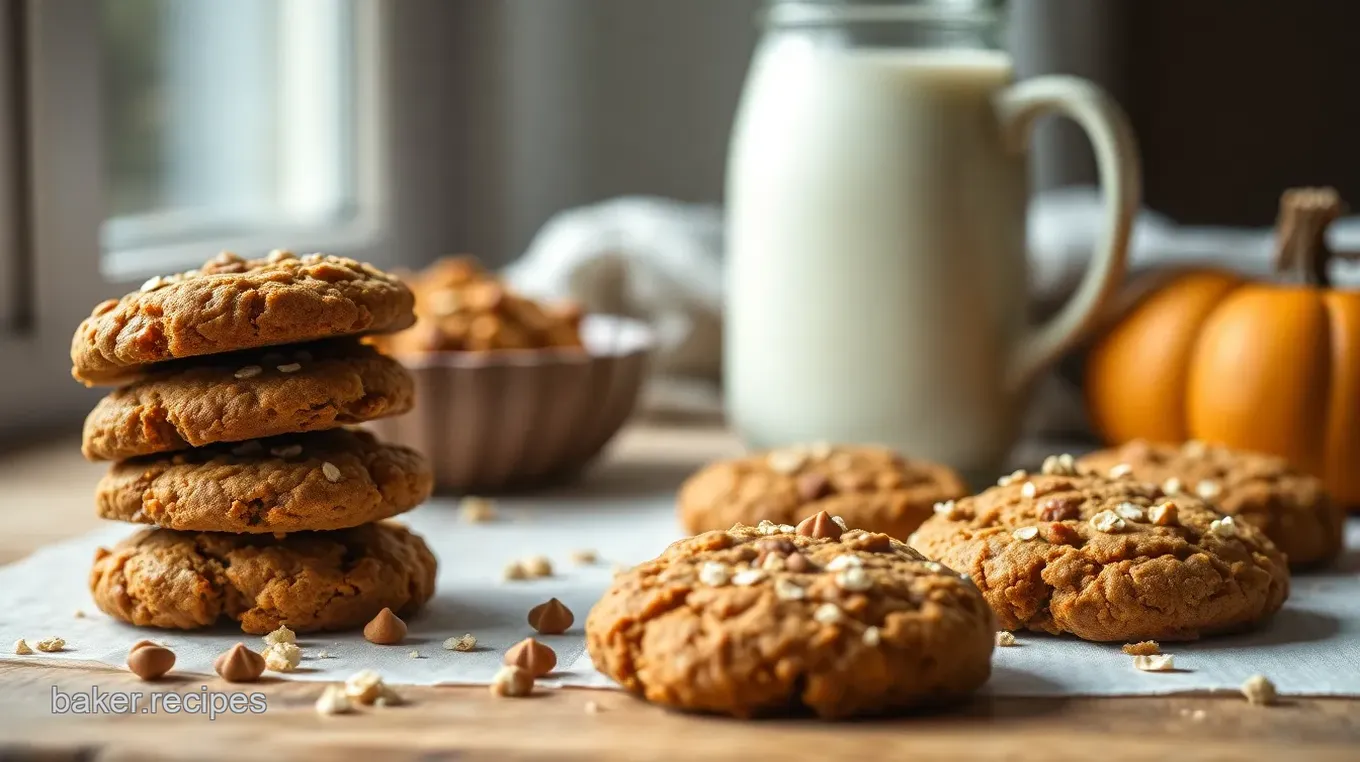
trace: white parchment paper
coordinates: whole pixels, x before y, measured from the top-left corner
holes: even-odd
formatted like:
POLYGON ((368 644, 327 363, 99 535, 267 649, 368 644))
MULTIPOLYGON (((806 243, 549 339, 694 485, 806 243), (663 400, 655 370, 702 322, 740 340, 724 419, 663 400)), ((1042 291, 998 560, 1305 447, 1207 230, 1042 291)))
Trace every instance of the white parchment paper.
MULTIPOLYGON (((576 623, 566 635, 540 637, 557 651, 560 669, 544 685, 611 687, 612 683, 595 671, 585 650, 582 629, 589 608, 611 581, 613 564, 633 564, 651 557, 682 533, 674 518, 673 493, 578 497, 567 493, 498 501, 499 520, 484 524, 463 524, 452 501, 437 500, 408 515, 408 523, 428 540, 441 561, 437 596, 422 614, 411 619, 409 642, 386 648, 368 644, 359 633, 302 635, 303 667, 288 678, 334 682, 364 668, 376 668, 392 684, 481 684, 490 681, 506 648, 533 633, 524 619, 528 608, 555 595, 575 611, 576 623), (508 560, 539 553, 553 559, 557 574, 550 579, 504 582, 500 574, 508 560), (476 635, 479 649, 469 653, 444 650, 443 640, 465 633, 476 635), (570 555, 576 549, 595 549, 601 561, 589 566, 572 565, 570 555)), ((1360 695, 1360 519, 1350 521, 1347 555, 1330 571, 1295 577, 1292 594, 1284 610, 1265 629, 1249 634, 1166 646, 1180 672, 1138 673, 1117 646, 1019 633, 1017 647, 997 649, 989 692, 1006 696, 1131 695, 1234 689, 1256 672, 1269 676, 1283 693, 1299 695, 1360 695)), ((148 631, 117 623, 94 608, 85 583, 94 550, 136 530, 121 524, 49 547, 0 570, 0 660, 71 661, 122 668, 129 645, 145 637, 163 641, 177 652, 177 672, 210 675, 213 658, 239 640, 259 650, 260 640, 227 626, 208 632, 148 631), (20 636, 32 643, 53 634, 66 639, 66 652, 15 656, 11 646, 20 636)))

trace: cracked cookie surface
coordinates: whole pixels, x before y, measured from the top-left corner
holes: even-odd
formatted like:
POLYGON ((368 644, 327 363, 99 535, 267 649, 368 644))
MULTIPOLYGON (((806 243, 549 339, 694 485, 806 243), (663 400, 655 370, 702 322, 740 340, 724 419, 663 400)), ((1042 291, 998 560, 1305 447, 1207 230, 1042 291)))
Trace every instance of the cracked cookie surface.
POLYGON ((1282 458, 1191 441, 1182 445, 1160 444, 1137 441, 1085 456, 1076 462, 1080 469, 1108 473, 1112 469, 1127 470, 1131 476, 1206 499, 1221 510, 1261 529, 1287 557, 1291 566, 1313 566, 1336 558, 1343 546, 1345 512, 1341 506, 1330 499, 1320 480, 1292 469, 1282 458))
POLYGON ((1262 622, 1281 607, 1289 591, 1289 574, 1282 554, 1258 528, 1219 513, 1197 497, 1179 494, 1168 498, 1159 487, 1131 479, 1078 474, 1070 473, 1016 474, 1002 480, 1006 483, 944 507, 921 527, 910 540, 915 549, 971 577, 992 607, 1003 629, 1066 633, 1094 641, 1186 640, 1209 634, 1242 630, 1262 622))
POLYGON ((338 429, 229 444, 219 444, 177 453, 139 457, 115 463, 96 488, 97 513, 107 519, 152 524, 176 530, 251 533, 279 533, 347 528, 393 516, 420 505, 431 494, 433 477, 425 457, 408 448, 379 442, 367 432, 338 429))
POLYGON ((958 698, 980 687, 989 677, 995 630, 992 614, 974 585, 884 534, 851 529, 837 538, 801 536, 767 524, 709 532, 675 543, 656 558, 619 575, 586 619, 587 647, 597 668, 629 691, 655 703, 683 709, 748 717, 810 710, 825 718, 838 718, 896 711, 958 698))
POLYGON ((409 412, 414 401, 414 380, 399 363, 354 340, 337 340, 266 350, 256 350, 167 363, 142 380, 116 390, 101 400, 85 421, 82 452, 91 460, 112 460, 293 433, 323 430, 409 412))
POLYGON ((222 620, 235 620, 246 633, 265 634, 285 625, 298 632, 360 628, 386 607, 404 616, 416 612, 433 594, 437 563, 423 539, 401 526, 381 522, 343 531, 298 533, 283 538, 151 529, 140 532, 111 548, 97 550, 89 585, 98 608, 113 617, 134 625, 175 629, 194 629, 212 626, 222 620))
POLYGON ((904 539, 931 514, 934 503, 968 495, 967 486, 956 472, 940 464, 904 458, 885 447, 811 445, 781 449, 713 463, 690 476, 679 491, 678 508, 681 521, 690 533, 722 529, 737 523, 754 524, 762 520, 788 524, 820 511, 840 516, 851 526, 904 539))
POLYGON ((175 359, 336 337, 397 331, 414 323, 413 294, 396 278, 366 264, 346 258, 314 254, 299 258, 287 252, 276 252, 264 259, 246 260, 226 252, 195 271, 149 281, 139 291, 100 303, 76 330, 71 343, 72 375, 88 385, 120 384, 145 373, 149 365, 175 359))

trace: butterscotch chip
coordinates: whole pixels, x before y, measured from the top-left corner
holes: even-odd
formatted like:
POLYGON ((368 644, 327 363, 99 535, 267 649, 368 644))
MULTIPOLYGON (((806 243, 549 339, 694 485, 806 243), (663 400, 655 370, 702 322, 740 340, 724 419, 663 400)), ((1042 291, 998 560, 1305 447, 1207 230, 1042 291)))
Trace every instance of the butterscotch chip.
POLYGON ((677 505, 681 521, 692 532, 726 529, 736 523, 763 526, 768 522, 767 532, 795 531, 797 524, 821 512, 857 528, 905 538, 931 513, 935 505, 967 495, 969 490, 959 475, 947 467, 924 461, 908 460, 885 448, 842 446, 825 457, 814 457, 811 448, 788 448, 710 464, 690 477, 680 489, 677 505))
POLYGON ((1189 494, 1176 497, 1178 523, 1175 527, 1125 519, 1117 513, 1118 506, 1146 506, 1163 497, 1158 487, 1132 478, 1111 479, 1100 474, 1030 476, 1043 497, 1025 500, 1016 482, 960 500, 959 519, 936 514, 917 530, 913 548, 969 576, 983 593, 1004 630, 1068 633, 1093 641, 1185 640, 1216 633, 1245 630, 1264 621, 1280 608, 1289 591, 1289 574, 1281 554, 1263 534, 1251 526, 1238 524, 1236 536, 1226 538, 1210 528, 1223 517, 1202 500, 1189 494), (1076 512, 1068 519, 1043 525, 1040 532, 1047 542, 1024 541, 1012 532, 1031 524, 1044 501, 1070 498, 1076 512))
POLYGON ((493 695, 508 697, 523 697, 531 694, 534 686, 534 677, 529 671, 513 665, 505 665, 500 668, 493 678, 489 687, 493 695))
POLYGON ((497 517, 493 502, 484 498, 473 496, 468 496, 461 499, 459 508, 461 517, 467 523, 483 523, 491 521, 497 517))
POLYGON ((176 660, 175 654, 169 649, 157 645, 137 643, 129 652, 126 663, 130 671, 145 681, 152 681, 161 678, 173 668, 176 660))
POLYGON ((238 643, 230 649, 217 657, 214 663, 214 669, 224 680, 234 683, 254 682, 262 675, 266 668, 265 659, 260 655, 250 650, 242 643, 238 643))
POLYGON ((363 632, 365 639, 375 644, 384 645, 392 645, 401 643, 407 635, 407 625, 389 607, 384 607, 374 618, 365 625, 363 632))
POLYGON ((134 458, 114 464, 97 488, 96 503, 99 514, 105 518, 189 531, 244 533, 280 533, 341 529, 393 517, 426 501, 433 488, 433 475, 425 458, 409 448, 381 443, 365 431, 332 430, 265 440, 271 455, 237 454, 239 445, 212 445, 181 453, 134 458))
POLYGON ((525 670, 535 678, 543 676, 551 672, 556 666, 557 662, 556 655, 552 648, 532 638, 528 638, 512 646, 504 655, 504 664, 515 666, 525 670))
POLYGON ((796 528, 798 534, 821 539, 836 539, 840 537, 843 529, 833 521, 831 515, 824 511, 820 511, 800 522, 796 528))
POLYGON ((1257 674, 1250 677, 1242 684, 1241 691, 1250 703, 1256 705, 1271 705, 1277 700, 1277 691, 1275 685, 1265 676, 1257 674))
POLYGON ((530 609, 527 618, 529 624, 538 632, 544 634, 560 634, 567 631, 574 622, 574 614, 555 597, 530 609))
POLYGON ((318 259, 248 260, 224 253, 195 271, 163 278, 154 288, 100 303, 76 331, 70 348, 74 377, 88 384, 116 384, 137 376, 151 365, 170 360, 335 337, 396 331, 408 327, 414 320, 412 292, 395 278, 354 260, 329 256, 318 259))
POLYGON ((512 581, 528 579, 530 576, 521 561, 517 560, 507 564, 502 573, 503 579, 508 581, 512 581))
POLYGON ((1159 643, 1149 640, 1130 644, 1126 644, 1122 646, 1123 653, 1133 656, 1149 656, 1161 654, 1159 643))
POLYGON ((207 628, 223 620, 237 620, 246 633, 263 634, 276 630, 284 621, 296 632, 359 628, 386 606, 403 615, 416 612, 433 594, 437 563, 424 541, 405 528, 385 522, 331 532, 299 532, 280 539, 258 535, 178 532, 164 529, 145 530, 98 554, 90 578, 91 593, 99 608, 116 619, 140 626, 180 629, 207 628))
MULTIPOLYGON (((1237 524, 1250 524, 1262 530, 1287 557, 1290 566, 1311 566, 1335 558, 1343 546, 1344 509, 1328 496, 1321 481, 1291 468, 1282 458, 1192 441, 1181 446, 1135 441, 1123 446, 1087 455, 1079 461, 1083 468, 1102 469, 1114 462, 1127 462, 1134 478, 1160 484, 1168 495, 1179 497, 1182 491, 1211 502, 1221 512, 1232 516, 1237 524)), ((1174 512, 1163 520, 1165 525, 1175 525, 1174 512)), ((1150 520, 1160 523, 1149 509, 1150 520)))
POLYGON ((666 706, 746 717, 809 709, 824 717, 845 717, 908 708, 968 693, 987 681, 996 626, 983 598, 970 583, 885 535, 854 530, 832 540, 799 534, 764 535, 757 527, 739 526, 726 531, 709 532, 673 544, 660 555, 617 577, 586 620, 587 647, 596 667, 636 695, 666 706), (714 585, 701 581, 706 569, 740 569, 729 585, 714 585), (785 557, 783 570, 753 569, 749 567, 760 555, 785 557), (787 560, 795 555, 807 557, 809 571, 791 572, 787 560))

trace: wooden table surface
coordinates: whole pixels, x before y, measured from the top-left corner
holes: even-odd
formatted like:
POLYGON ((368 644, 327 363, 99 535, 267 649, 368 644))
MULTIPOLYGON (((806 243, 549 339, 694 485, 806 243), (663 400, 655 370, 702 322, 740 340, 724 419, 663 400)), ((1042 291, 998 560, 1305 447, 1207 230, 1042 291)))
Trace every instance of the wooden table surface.
MULTIPOLYGON (((200 692, 202 679, 143 683, 120 670, 0 663, 0 759, 302 759, 465 760, 856 759, 1167 760, 1230 760, 1255 759, 1360 760, 1360 700, 1289 699, 1271 707, 1251 706, 1238 695, 1141 698, 977 699, 970 704, 934 714, 849 723, 796 720, 747 722, 666 712, 617 692, 570 689, 543 691, 528 699, 497 699, 479 687, 402 687, 407 705, 323 718, 312 707, 323 685, 279 680, 248 688, 266 694, 266 713, 208 717, 197 714, 62 715, 52 712, 52 691, 200 692)), ((12 561, 46 543, 95 528, 89 493, 102 468, 82 461, 72 441, 0 453, 0 500, 7 529, 0 533, 0 564, 12 561)), ((624 432, 589 480, 602 490, 638 482, 674 481, 707 459, 737 451, 737 444, 717 427, 634 427, 624 432)), ((210 679, 207 691, 230 691, 237 687, 210 679)))

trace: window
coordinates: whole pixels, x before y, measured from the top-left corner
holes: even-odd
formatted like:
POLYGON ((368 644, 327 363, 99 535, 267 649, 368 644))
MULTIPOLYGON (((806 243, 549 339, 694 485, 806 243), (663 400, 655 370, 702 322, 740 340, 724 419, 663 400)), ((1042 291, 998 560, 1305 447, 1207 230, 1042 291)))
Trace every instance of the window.
POLYGON ((103 179, 107 215, 100 232, 103 271, 115 278, 192 267, 216 249, 266 250, 285 242, 298 245, 347 226, 354 235, 363 236, 360 202, 360 52, 356 0, 100 0, 103 179))

